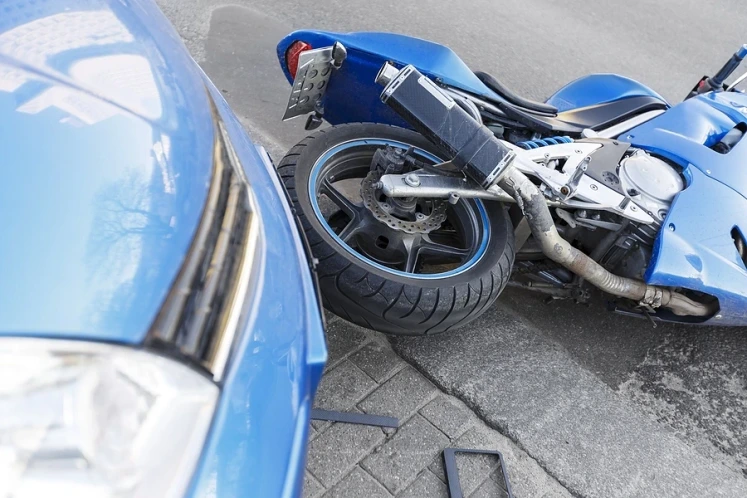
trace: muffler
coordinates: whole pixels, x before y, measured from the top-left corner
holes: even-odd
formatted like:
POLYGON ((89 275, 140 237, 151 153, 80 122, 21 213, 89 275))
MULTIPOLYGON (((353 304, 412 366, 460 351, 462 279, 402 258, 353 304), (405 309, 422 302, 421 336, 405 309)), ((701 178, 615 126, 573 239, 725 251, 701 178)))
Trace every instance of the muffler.
POLYGON ((450 158, 452 163, 485 189, 494 184, 514 157, 513 151, 494 138, 493 133, 476 120, 456 103, 457 102, 440 90, 436 84, 410 65, 399 71, 387 62, 381 69, 376 79, 378 83, 386 85, 380 99, 392 108, 420 133, 437 146, 450 158))
POLYGON ((400 71, 386 62, 375 80, 385 86, 380 98, 414 128, 440 149, 452 163, 485 189, 496 183, 516 200, 528 222, 533 236, 537 240, 546 256, 609 294, 629 299, 652 308, 664 307, 681 316, 709 316, 716 313, 718 304, 702 304, 669 289, 648 285, 641 281, 614 275, 584 253, 575 248, 558 233, 544 195, 527 177, 511 165, 517 156, 495 137, 491 131, 473 118, 435 84, 410 64, 400 71))

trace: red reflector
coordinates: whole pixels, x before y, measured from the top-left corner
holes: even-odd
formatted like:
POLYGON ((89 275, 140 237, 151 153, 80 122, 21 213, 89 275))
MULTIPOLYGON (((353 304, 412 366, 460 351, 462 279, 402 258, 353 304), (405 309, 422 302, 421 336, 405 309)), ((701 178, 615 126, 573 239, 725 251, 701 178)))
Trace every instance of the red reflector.
POLYGON ((302 52, 313 49, 311 45, 305 42, 301 41, 296 41, 286 50, 286 62, 289 72, 294 79, 297 73, 299 58, 302 52))

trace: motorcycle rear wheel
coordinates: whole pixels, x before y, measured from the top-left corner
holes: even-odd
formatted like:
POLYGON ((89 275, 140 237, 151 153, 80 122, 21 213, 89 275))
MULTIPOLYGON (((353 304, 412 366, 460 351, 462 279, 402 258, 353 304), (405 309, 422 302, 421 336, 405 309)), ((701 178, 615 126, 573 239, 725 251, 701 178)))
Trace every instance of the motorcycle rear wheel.
MULTIPOLYGON (((292 148, 279 164, 278 171, 292 202, 318 264, 317 269, 324 305, 331 312, 359 325, 381 332, 398 335, 422 335, 439 333, 464 325, 481 315, 496 299, 507 283, 515 255, 513 229, 507 212, 500 203, 462 199, 455 205, 446 205, 446 220, 430 232, 404 233, 397 224, 408 224, 395 214, 380 211, 376 217, 363 203, 361 183, 367 174, 375 151, 388 145, 402 149, 412 148, 421 160, 433 163, 440 162, 436 148, 422 136, 413 131, 382 124, 355 123, 336 126, 317 131, 292 148)), ((427 219, 426 214, 447 202, 418 200, 418 219, 427 219)), ((388 199, 378 199, 389 209, 397 200, 388 199)))

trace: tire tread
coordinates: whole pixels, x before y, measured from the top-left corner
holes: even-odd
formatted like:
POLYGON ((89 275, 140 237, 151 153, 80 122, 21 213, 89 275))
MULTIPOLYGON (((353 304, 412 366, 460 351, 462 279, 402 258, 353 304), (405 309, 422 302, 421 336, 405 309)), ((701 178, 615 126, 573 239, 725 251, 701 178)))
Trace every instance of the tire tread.
MULTIPOLYGON (((321 237, 308 219, 296 191, 299 165, 317 140, 329 140, 334 133, 344 135, 346 130, 353 133, 362 126, 374 126, 394 132, 413 133, 390 125, 375 125, 359 123, 351 123, 320 130, 308 136, 291 149, 277 166, 277 172, 291 199, 297 216, 307 236, 311 250, 318 262, 317 269, 325 307, 334 314, 363 327, 398 335, 422 335, 440 333, 466 324, 483 314, 496 299, 507 283, 514 258, 513 233, 506 234, 507 242, 497 263, 487 272, 477 275, 468 282, 436 285, 426 282, 415 284, 403 284, 388 280, 355 265, 356 271, 349 271, 354 265, 342 256, 321 237), (460 302, 460 288, 465 285, 466 289, 462 294, 464 302, 460 302), (417 294, 414 300, 407 296, 417 294), (431 305, 429 296, 435 296, 431 305), (387 298, 384 291, 392 297, 387 298), (387 289, 387 283, 393 284, 387 289)), ((312 163, 317 158, 308 158, 312 163)))

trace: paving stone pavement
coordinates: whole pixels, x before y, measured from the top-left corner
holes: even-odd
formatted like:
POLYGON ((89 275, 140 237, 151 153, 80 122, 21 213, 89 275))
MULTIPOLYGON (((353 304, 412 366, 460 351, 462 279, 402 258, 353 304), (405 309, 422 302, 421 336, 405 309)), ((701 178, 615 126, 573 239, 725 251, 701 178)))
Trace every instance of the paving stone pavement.
MULTIPOLYGON (((327 333, 329 360, 316 399, 315 408, 393 416, 400 420, 400 428, 394 429, 318 421, 312 421, 304 486, 304 497, 408 497, 448 497, 442 455, 445 447, 462 447, 499 450, 504 456, 515 497, 571 497, 569 493, 531 458, 511 441, 486 425, 461 401, 444 393, 393 351, 385 337, 329 315, 327 333)), ((457 462, 464 496, 475 498, 508 496, 497 458, 483 455, 457 455, 457 462)))

